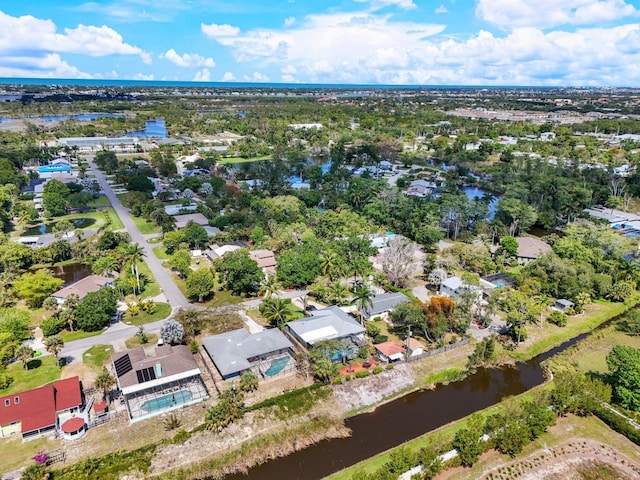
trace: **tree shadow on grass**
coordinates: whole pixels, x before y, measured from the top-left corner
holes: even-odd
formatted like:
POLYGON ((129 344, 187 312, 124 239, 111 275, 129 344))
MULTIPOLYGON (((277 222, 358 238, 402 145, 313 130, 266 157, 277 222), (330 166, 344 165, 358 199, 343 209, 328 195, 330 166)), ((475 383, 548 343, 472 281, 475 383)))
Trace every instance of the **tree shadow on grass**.
POLYGON ((30 370, 38 368, 42 365, 42 359, 36 359, 38 358, 30 360, 27 364, 27 369, 30 370))

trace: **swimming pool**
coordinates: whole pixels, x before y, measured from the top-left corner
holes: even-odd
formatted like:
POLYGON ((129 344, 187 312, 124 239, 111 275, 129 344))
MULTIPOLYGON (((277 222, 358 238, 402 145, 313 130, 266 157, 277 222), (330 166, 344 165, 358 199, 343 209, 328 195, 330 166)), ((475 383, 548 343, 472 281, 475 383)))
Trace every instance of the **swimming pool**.
POLYGON ((289 357, 284 357, 273 360, 269 368, 264 373, 266 377, 274 376, 280 373, 289 362, 289 357))
POLYGON ((141 409, 149 413, 185 403, 192 399, 192 395, 190 391, 186 390, 180 390, 180 391, 169 394, 147 401, 142 404, 141 409))

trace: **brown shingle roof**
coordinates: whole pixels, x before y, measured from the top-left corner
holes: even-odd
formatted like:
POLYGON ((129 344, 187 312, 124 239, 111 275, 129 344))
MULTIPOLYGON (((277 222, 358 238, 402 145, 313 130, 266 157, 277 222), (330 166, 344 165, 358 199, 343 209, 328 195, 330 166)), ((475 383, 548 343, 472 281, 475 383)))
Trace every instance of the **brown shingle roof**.
POLYGON ((97 275, 90 275, 57 291, 52 294, 53 297, 66 299, 70 294, 77 294, 81 300, 83 298, 89 293, 95 292, 107 284, 113 282, 112 278, 105 277, 97 275))
POLYGON ((188 347, 184 345, 170 346, 172 345, 164 345, 160 347, 156 347, 153 356, 147 356, 142 346, 135 349, 117 353, 111 356, 114 363, 122 357, 128 356, 131 363, 132 369, 117 377, 120 388, 145 383, 139 381, 137 371, 149 368, 155 368, 157 363, 161 365, 161 378, 177 374, 191 370, 198 369, 198 366, 188 347))
POLYGON ((523 258, 533 259, 537 258, 543 254, 551 251, 552 250, 551 246, 539 239, 531 237, 517 237, 518 247, 517 256, 523 258))

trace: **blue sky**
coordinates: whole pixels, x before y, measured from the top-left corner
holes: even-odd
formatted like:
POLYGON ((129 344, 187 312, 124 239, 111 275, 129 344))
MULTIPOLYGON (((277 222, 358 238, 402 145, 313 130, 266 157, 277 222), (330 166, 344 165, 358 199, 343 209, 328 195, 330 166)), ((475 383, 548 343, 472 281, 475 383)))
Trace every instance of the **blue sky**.
POLYGON ((17 0, 0 2, 0 77, 92 78, 154 80, 445 85, 519 85, 640 86, 640 0, 189 0, 17 0))

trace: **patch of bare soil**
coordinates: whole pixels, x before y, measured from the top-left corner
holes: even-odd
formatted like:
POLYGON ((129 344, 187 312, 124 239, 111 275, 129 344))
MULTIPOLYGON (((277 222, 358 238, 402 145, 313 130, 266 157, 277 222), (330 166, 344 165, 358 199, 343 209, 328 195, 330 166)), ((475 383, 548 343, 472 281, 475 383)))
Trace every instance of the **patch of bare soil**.
POLYGON ((386 398, 407 388, 411 387, 414 383, 414 377, 409 367, 405 364, 396 364, 392 370, 385 370, 380 374, 358 379, 355 378, 340 385, 334 386, 334 396, 337 404, 343 413, 364 407, 377 404, 386 398))
POLYGON ((93 385, 97 376, 96 372, 93 369, 81 362, 73 362, 69 364, 62 370, 61 379, 69 378, 77 376, 79 377, 85 388, 93 385))
POLYGON ((484 480, 505 480, 515 478, 519 478, 523 480, 582 480, 586 478, 602 478, 608 472, 605 478, 634 479, 640 478, 640 464, 608 445, 593 440, 574 438, 553 447, 538 451, 521 460, 503 465, 487 472, 480 478, 484 480), (598 470, 602 470, 602 475, 597 474, 598 470))

